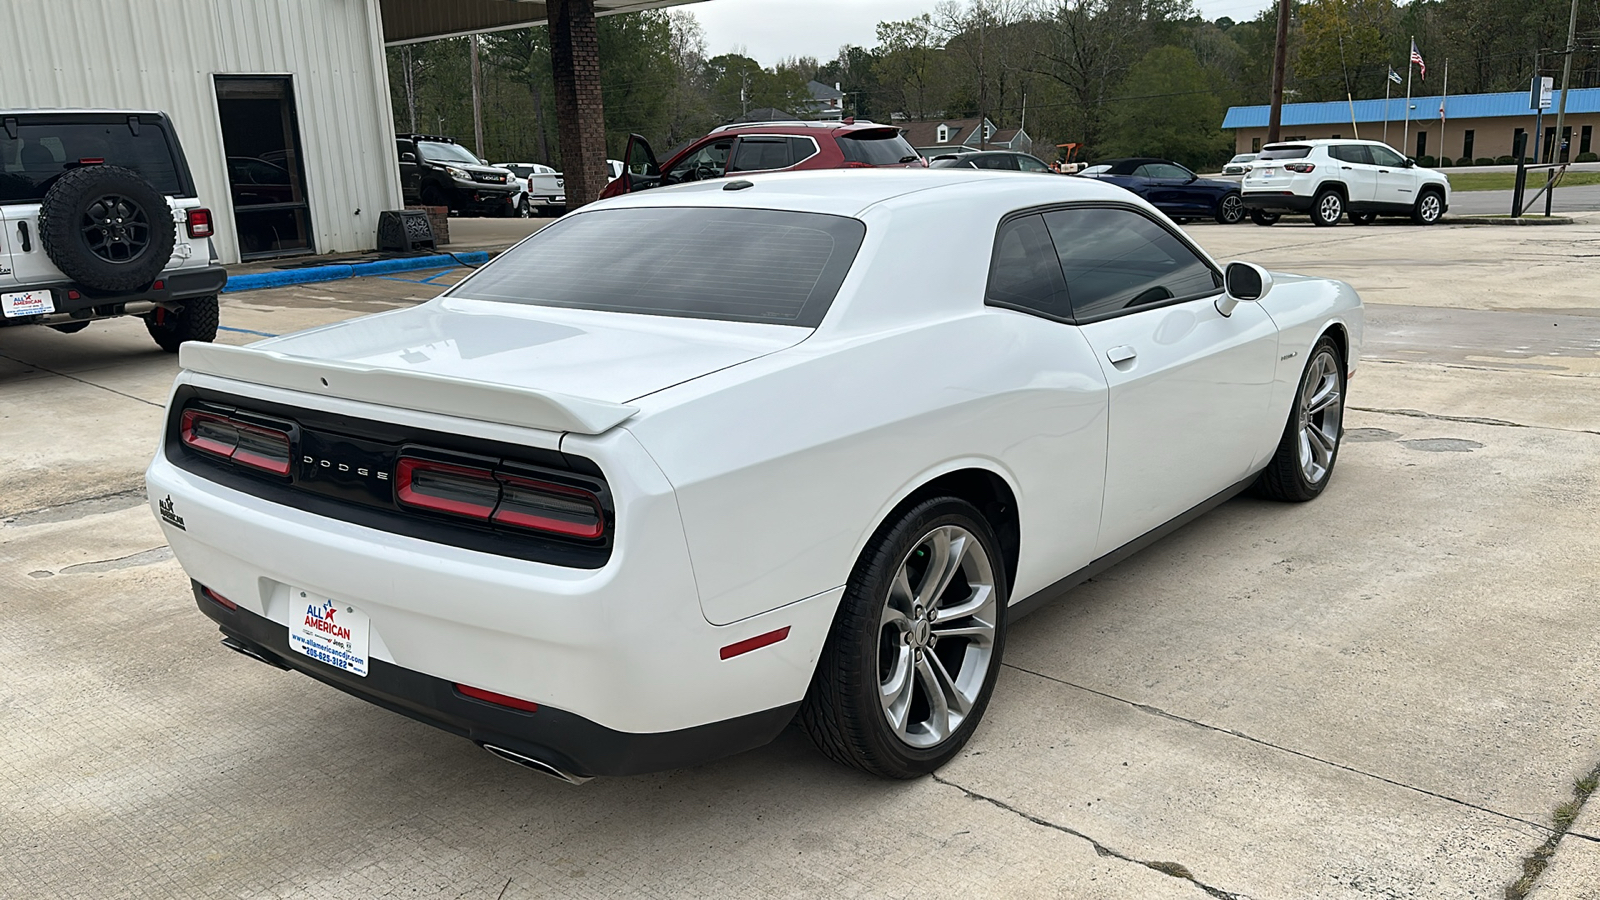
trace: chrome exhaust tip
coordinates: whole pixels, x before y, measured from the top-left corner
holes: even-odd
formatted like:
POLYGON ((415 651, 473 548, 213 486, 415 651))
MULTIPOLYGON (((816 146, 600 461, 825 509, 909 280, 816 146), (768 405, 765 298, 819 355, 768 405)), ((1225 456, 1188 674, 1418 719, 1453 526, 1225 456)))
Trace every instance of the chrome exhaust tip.
POLYGON ((282 670, 289 671, 288 666, 274 659, 259 652, 231 637, 226 637, 220 642, 224 647, 261 662, 282 670))
POLYGON ((482 744, 483 749, 495 756, 512 763, 573 785, 580 785, 590 780, 593 776, 580 776, 564 770, 548 762, 491 744, 482 744))

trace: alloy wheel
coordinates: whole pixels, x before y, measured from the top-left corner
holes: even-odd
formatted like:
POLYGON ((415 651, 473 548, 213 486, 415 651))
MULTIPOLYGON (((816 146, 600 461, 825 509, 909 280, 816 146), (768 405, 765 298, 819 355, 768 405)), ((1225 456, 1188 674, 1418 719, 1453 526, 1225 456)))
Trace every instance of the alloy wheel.
POLYGON ((1422 220, 1426 223, 1431 224, 1440 218, 1442 204, 1437 194, 1430 192, 1423 195, 1419 202, 1419 212, 1422 220))
POLYGON ((879 624, 877 666, 880 705, 892 733, 902 742, 916 748, 930 748, 950 738, 972 712, 988 678, 995 646, 999 610, 994 565, 980 540, 971 532, 954 524, 936 527, 914 545, 895 573, 879 624))
POLYGON ((80 227, 86 245, 89 251, 102 260, 113 263, 126 263, 139 258, 149 246, 151 238, 150 224, 143 207, 137 202, 121 195, 107 194, 98 198, 85 209, 80 227))
POLYGON ((1338 194, 1330 191, 1324 194, 1318 202, 1318 212, 1321 222, 1332 224, 1336 223, 1343 215, 1343 202, 1338 194))
POLYGON ((1338 359, 1331 351, 1324 349, 1311 362, 1301 393, 1299 408, 1299 460, 1302 473, 1308 484, 1319 484, 1329 474, 1341 434, 1342 422, 1342 394, 1338 359))
POLYGON ((1242 220, 1245 214, 1242 198, 1236 195, 1230 194, 1223 199, 1221 208, 1222 218, 1225 224, 1233 224, 1242 220))

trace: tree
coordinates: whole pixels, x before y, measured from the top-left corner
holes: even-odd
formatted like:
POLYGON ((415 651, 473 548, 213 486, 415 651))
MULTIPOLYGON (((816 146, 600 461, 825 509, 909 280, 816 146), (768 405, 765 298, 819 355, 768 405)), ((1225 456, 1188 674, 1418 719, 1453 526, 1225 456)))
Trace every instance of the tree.
POLYGON ((1300 100, 1342 100, 1348 91, 1362 97, 1381 96, 1388 68, 1395 56, 1395 39, 1402 39, 1394 0, 1312 0, 1300 7, 1299 49, 1295 67, 1300 100))
POLYGON ((1233 141, 1220 127, 1224 110, 1209 75, 1190 49, 1166 45, 1149 51, 1130 71, 1122 82, 1110 116, 1111 134, 1106 146, 1109 156, 1153 156, 1174 160, 1195 169, 1218 163, 1227 155, 1233 141))

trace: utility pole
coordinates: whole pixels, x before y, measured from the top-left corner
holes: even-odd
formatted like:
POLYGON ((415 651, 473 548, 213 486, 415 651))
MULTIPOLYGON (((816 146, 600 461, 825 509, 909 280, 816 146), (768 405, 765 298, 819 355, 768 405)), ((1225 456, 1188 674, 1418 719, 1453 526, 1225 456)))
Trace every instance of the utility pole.
POLYGON ((475 145, 475 153, 480 159, 484 156, 483 141, 483 129, 480 88, 479 35, 473 33, 470 38, 471 88, 475 145))
POLYGON ((1564 117, 1573 58, 1575 54, 1575 36, 1578 8, 1578 0, 1572 0, 1569 22, 1569 30, 1561 87, 1561 97, 1558 109, 1555 143, 1557 148, 1553 161, 1560 162, 1563 143, 1563 135, 1564 117))
POLYGON ((1288 24, 1290 13, 1290 0, 1279 0, 1277 28, 1270 105, 1269 123, 1266 143, 1275 143, 1280 140, 1281 121, 1287 53, 1288 24))

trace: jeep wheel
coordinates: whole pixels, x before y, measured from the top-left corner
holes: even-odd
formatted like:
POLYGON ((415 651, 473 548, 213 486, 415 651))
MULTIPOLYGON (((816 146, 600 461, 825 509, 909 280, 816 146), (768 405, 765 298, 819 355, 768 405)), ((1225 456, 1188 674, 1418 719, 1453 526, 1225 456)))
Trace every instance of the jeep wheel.
POLYGON ((62 174, 43 197, 38 219, 39 241, 44 252, 63 274, 89 288, 116 293, 143 289, 159 275, 172 257, 176 236, 171 210, 162 194, 134 170, 109 165, 87 165, 62 174))
POLYGON ((143 317, 147 330, 156 343, 167 352, 177 352, 182 343, 191 341, 207 343, 214 341, 218 329, 219 315, 218 299, 215 295, 184 300, 181 309, 175 310, 160 307, 143 317))
POLYGON ((1311 211, 1312 222, 1319 226, 1334 226, 1344 217, 1345 203, 1343 195, 1331 188, 1327 188, 1318 193, 1314 199, 1311 211))
POLYGON ((1412 213, 1413 220, 1416 224, 1426 226, 1437 223, 1443 212, 1443 200, 1438 190, 1426 190, 1419 196, 1412 213))

